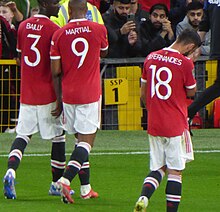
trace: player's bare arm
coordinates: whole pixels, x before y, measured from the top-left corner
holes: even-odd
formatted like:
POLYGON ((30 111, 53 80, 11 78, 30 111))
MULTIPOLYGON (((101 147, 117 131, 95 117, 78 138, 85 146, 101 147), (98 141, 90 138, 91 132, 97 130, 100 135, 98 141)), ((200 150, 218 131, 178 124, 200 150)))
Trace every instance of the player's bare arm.
POLYGON ((147 88, 146 83, 142 82, 141 83, 141 100, 145 107, 146 109, 146 94, 147 88))
POLYGON ((188 97, 194 97, 196 92, 196 87, 192 89, 186 89, 187 98, 188 97))
POLYGON ((62 101, 62 91, 61 80, 62 76, 61 63, 60 59, 55 59, 57 60, 51 60, 51 66, 53 82, 56 95, 57 99, 56 103, 57 103, 55 110, 54 110, 50 113, 57 118, 58 117, 59 117, 63 110, 62 101))

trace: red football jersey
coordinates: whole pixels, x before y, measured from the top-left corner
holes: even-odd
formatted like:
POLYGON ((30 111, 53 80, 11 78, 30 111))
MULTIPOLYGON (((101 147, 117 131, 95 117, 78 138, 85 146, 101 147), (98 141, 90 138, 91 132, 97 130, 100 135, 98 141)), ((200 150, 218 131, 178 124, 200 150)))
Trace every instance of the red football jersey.
POLYGON ((20 99, 21 103, 33 105, 38 105, 47 104, 55 101, 56 97, 55 92, 53 87, 52 76, 50 66, 50 55, 49 55, 52 36, 53 34, 60 27, 55 24, 47 17, 43 15, 36 15, 26 20, 21 23, 18 30, 18 34, 17 51, 21 53, 21 94, 20 99))
POLYGON ((144 67, 142 77, 142 81, 147 83, 147 88, 146 105, 148 113, 148 133, 154 136, 158 136, 171 137, 182 135, 185 129, 188 129, 187 116, 187 102, 186 89, 191 89, 195 88, 196 82, 193 73, 194 65, 192 61, 175 50, 170 48, 164 48, 164 49, 154 52, 148 55, 144 63, 144 67))
POLYGON ((62 82, 62 88, 63 102, 70 104, 86 104, 98 101, 100 97, 101 93, 100 66, 100 50, 104 50, 108 48, 107 33, 105 26, 94 22, 89 21, 85 19, 79 19, 75 20, 71 20, 66 26, 55 32, 52 39, 51 52, 51 59, 61 59, 62 73, 63 71, 62 82))

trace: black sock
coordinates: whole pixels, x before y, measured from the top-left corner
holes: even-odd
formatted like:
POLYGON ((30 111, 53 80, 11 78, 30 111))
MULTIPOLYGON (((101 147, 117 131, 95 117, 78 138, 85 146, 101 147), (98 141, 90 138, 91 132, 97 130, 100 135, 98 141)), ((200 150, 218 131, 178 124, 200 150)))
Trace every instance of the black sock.
POLYGON ((149 200, 150 198, 154 192, 159 186, 162 180, 165 173, 161 170, 157 170, 159 171, 154 171, 150 172, 148 176, 145 178, 144 183, 142 189, 141 196, 146 196, 149 200))
POLYGON ((8 159, 8 169, 12 168, 12 169, 16 171, 19 165, 23 155, 25 149, 27 145, 30 140, 29 137, 25 136, 23 136, 17 135, 17 136, 12 145, 11 148, 8 159))
POLYGON ((90 184, 90 168, 89 159, 87 158, 83 164, 79 172, 78 173, 81 185, 86 185, 90 184))
POLYGON ((83 164, 86 160, 90 151, 91 147, 88 143, 84 142, 79 142, 79 143, 73 152, 68 163, 66 170, 64 173, 63 177, 68 179, 71 182, 73 178, 74 178, 81 168, 83 164))
POLYGON ((63 176, 64 171, 66 162, 65 151, 65 135, 60 135, 62 136, 58 136, 53 139, 52 140, 51 160, 52 176, 52 181, 55 182, 61 177, 63 176))
POLYGON ((166 189, 167 208, 167 212, 177 212, 178 210, 178 208, 181 198, 182 183, 182 179, 181 175, 173 175, 169 174, 168 177, 168 179, 166 189))

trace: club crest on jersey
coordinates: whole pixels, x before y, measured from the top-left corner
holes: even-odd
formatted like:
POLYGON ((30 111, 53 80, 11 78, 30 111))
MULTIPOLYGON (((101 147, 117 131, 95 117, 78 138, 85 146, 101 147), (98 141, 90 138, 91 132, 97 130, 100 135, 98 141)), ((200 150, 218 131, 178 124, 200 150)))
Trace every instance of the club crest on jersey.
POLYGON ((217 4, 215 5, 220 6, 220 0, 209 0, 207 1, 211 4, 217 4))
POLYGON ((36 31, 40 31, 43 27, 43 25, 34 24, 28 23, 26 25, 26 29, 31 29, 36 31))

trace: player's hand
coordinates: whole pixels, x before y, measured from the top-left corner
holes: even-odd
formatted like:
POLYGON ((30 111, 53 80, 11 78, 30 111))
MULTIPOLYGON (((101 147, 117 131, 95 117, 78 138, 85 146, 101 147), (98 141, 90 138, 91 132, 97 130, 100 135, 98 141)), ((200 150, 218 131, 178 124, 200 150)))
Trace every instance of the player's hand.
POLYGON ((201 48, 197 48, 194 52, 189 55, 186 56, 190 58, 194 61, 192 62, 194 62, 198 59, 201 54, 201 48))
POLYGON ((131 21, 129 21, 125 23, 120 29, 121 34, 124 35, 128 34, 131 30, 135 30, 136 29, 136 25, 135 22, 131 21))
POLYGON ((57 101, 56 104, 56 108, 55 109, 51 111, 52 116, 55 116, 55 118, 58 118, 61 114, 63 110, 63 106, 62 102, 57 101))
POLYGON ((133 46, 137 41, 137 36, 138 38, 137 33, 137 32, 133 30, 129 32, 131 33, 128 34, 128 41, 131 46, 133 46))

